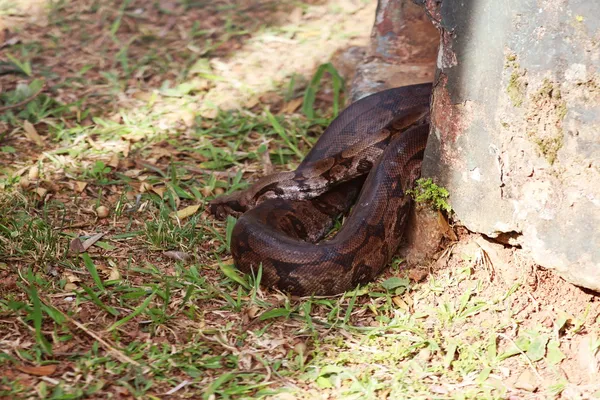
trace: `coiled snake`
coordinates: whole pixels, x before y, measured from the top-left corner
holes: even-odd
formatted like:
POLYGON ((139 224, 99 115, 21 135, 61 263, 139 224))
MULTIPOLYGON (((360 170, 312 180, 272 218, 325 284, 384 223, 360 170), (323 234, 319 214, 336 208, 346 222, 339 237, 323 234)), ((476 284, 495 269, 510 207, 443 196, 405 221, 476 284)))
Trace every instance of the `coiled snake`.
POLYGON ((239 217, 232 234, 231 251, 236 266, 243 272, 256 274, 262 264, 262 284, 298 295, 330 295, 337 294, 374 279, 389 262, 399 246, 409 214, 412 199, 405 193, 418 177, 429 130, 429 104, 432 84, 418 84, 378 92, 351 104, 331 123, 295 171, 277 173, 263 177, 248 189, 214 199, 210 204, 210 212, 221 219, 229 214, 239 217), (353 207, 339 231, 331 238, 323 240, 334 225, 336 218, 351 208, 353 207))

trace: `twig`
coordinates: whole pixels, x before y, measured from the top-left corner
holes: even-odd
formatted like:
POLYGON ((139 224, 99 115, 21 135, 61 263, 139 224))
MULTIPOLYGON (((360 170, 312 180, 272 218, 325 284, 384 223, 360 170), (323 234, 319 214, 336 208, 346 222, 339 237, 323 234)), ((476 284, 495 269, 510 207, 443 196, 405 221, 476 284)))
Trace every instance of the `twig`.
POLYGON ((98 335, 94 332, 88 329, 82 324, 74 319, 65 314, 63 314, 66 318, 68 320, 91 337, 98 341, 105 349, 108 353, 112 355, 117 359, 122 362, 129 363, 136 366, 140 367, 142 365, 129 357, 121 351, 113 346, 108 342, 103 339, 98 335))
POLYGON ((498 337, 499 336, 512 343, 512 344, 520 353, 525 359, 536 377, 541 381, 542 381, 542 377, 541 376, 533 364, 531 360, 527 354, 519 347, 515 341, 506 335, 502 334, 503 333, 498 333, 498 337))
POLYGON ((23 106, 27 104, 34 99, 42 92, 45 87, 44 83, 41 88, 35 93, 27 98, 17 103, 5 106, 0 107, 0 112, 2 112, 13 109, 23 106))

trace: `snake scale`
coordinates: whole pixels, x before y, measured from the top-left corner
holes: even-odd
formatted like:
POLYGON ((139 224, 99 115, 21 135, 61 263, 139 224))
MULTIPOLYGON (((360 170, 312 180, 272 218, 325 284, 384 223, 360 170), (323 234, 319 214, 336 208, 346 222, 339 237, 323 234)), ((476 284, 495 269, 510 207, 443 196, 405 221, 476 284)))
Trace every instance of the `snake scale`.
POLYGON ((263 177, 247 189, 216 198, 209 205, 210 213, 221 219, 230 214, 239 218, 233 230, 230 246, 235 265, 243 272, 256 274, 262 264, 261 284, 297 295, 330 295, 337 294, 373 280, 390 261, 401 241, 411 206, 411 198, 406 192, 418 177, 429 130, 429 107, 432 85, 428 83, 385 90, 360 99, 349 106, 334 119, 295 171, 279 172, 263 177), (338 218, 351 209, 342 226, 333 237, 327 236, 338 218))

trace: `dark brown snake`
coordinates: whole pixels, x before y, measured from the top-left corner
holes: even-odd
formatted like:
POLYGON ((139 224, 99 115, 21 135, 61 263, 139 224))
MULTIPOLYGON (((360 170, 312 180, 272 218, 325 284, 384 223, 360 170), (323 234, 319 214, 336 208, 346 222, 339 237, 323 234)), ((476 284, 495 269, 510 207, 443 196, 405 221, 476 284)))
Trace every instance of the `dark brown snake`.
POLYGON ((247 189, 217 198, 210 203, 210 211, 221 220, 228 215, 240 216, 232 232, 231 251, 236 266, 243 272, 256 274, 262 264, 262 284, 298 295, 330 295, 337 294, 373 280, 391 260, 401 241, 412 201, 406 190, 411 188, 418 177, 429 130, 429 106, 432 84, 420 84, 382 91, 364 98, 350 105, 331 123, 295 171, 277 173, 263 177, 247 189), (336 219, 353 207, 339 231, 331 238, 322 241, 334 225, 336 219))

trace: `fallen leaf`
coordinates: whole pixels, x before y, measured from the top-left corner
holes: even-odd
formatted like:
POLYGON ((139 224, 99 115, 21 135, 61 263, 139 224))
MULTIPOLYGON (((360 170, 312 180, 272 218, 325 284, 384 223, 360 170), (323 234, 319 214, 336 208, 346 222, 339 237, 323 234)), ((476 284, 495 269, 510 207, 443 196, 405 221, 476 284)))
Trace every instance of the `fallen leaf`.
POLYGON ((206 109, 200 112, 200 116, 207 119, 214 119, 217 117, 218 113, 218 109, 214 108, 210 108, 212 109, 206 109))
POLYGON ((257 95, 252 97, 245 102, 244 107, 250 109, 254 107, 258 104, 260 100, 260 96, 257 95))
POLYGON ((129 141, 125 141, 125 143, 122 149, 123 156, 126 158, 128 157, 130 150, 131 146, 131 142, 129 141))
POLYGON ((154 187, 154 186, 150 189, 155 193, 162 199, 166 190, 166 189, 164 186, 160 187, 154 187))
POLYGON ((297 99, 293 99, 285 104, 284 105, 281 110, 280 113, 289 114, 294 113, 299 107, 303 102, 303 98, 295 98, 297 99))
POLYGON ((84 241, 82 244, 85 251, 95 243, 101 238, 103 237, 105 233, 97 233, 84 241))
POLYGON ((155 95, 151 92, 147 92, 140 91, 133 93, 132 97, 136 98, 136 99, 149 102, 154 96, 155 95))
POLYGON ((190 128, 194 125, 195 121, 195 114, 189 110, 185 110, 180 113, 180 117, 182 121, 185 125, 186 127, 190 128))
POLYGON ((46 195, 48 192, 48 190, 42 187, 37 187, 35 191, 42 200, 46 195))
POLYGON ((38 145, 43 145, 43 140, 41 136, 38 133, 33 124, 32 125, 29 121, 25 120, 23 124, 23 126, 25 133, 27 137, 38 145))
POLYGON ((184 208, 178 211, 177 211, 176 215, 178 219, 182 220, 186 218, 191 216, 197 212, 200 207, 200 205, 193 205, 184 208))
POLYGON ((75 181, 75 191, 79 193, 82 193, 85 189, 87 186, 87 182, 79 181, 75 181))
POLYGON ((81 282, 81 279, 73 274, 68 273, 66 274, 65 275, 65 279, 70 283, 74 283, 81 282))
POLYGON ((120 280, 121 278, 120 272, 119 271, 117 267, 112 267, 107 280, 120 280))
POLYGON ((113 153, 110 160, 109 159, 108 166, 109 166, 115 169, 118 168, 119 164, 119 158, 117 154, 115 153, 113 153))
POLYGON ((30 375, 41 376, 48 376, 54 373, 57 368, 57 364, 49 364, 51 365, 37 366, 17 366, 16 368, 20 371, 26 373, 30 375))
POLYGON ((160 147, 157 147, 152 150, 150 159, 145 160, 152 164, 156 164, 156 162, 161 159, 159 158, 165 157, 169 158, 177 154, 177 150, 160 147))
POLYGON ((83 246, 83 244, 79 238, 76 238, 72 239, 69 246, 69 250, 72 252, 76 253, 80 253, 85 252, 85 250, 83 246))
POLYGON ((140 193, 146 193, 153 190, 153 185, 147 182, 142 182, 140 185, 140 193))
POLYGON ((38 179, 39 177, 39 169, 38 165, 34 165, 29 169, 28 176, 28 177, 30 181, 34 181, 38 179))
POLYGON ((127 170, 123 172, 124 175, 130 178, 135 178, 139 176, 142 172, 142 170, 136 169, 130 169, 132 170, 127 170))

